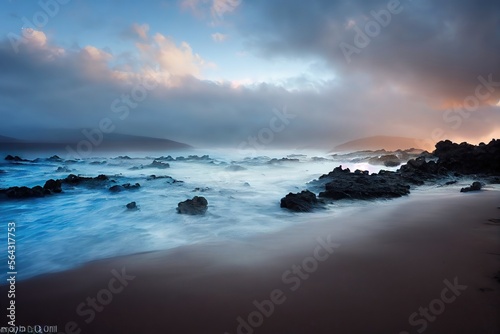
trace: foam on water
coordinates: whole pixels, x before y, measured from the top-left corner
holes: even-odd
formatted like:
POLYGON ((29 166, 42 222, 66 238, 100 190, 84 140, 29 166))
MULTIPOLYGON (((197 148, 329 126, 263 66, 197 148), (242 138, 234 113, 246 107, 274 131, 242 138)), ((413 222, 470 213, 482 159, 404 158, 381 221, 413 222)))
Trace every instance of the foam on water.
MULTIPOLYGON (((332 170, 340 164, 330 156, 315 152, 309 152, 289 157, 300 160, 269 164, 269 159, 286 157, 290 152, 270 151, 264 156, 245 157, 242 153, 219 150, 211 152, 179 152, 173 156, 181 156, 210 154, 210 160, 188 161, 169 161, 170 169, 145 169, 131 170, 131 167, 146 166, 154 160, 145 153, 129 154, 133 159, 114 159, 118 154, 82 160, 74 163, 44 161, 14 164, 6 162, 0 164, 0 187, 42 185, 47 180, 64 178, 70 173, 94 177, 100 174, 113 175, 118 184, 139 182, 142 187, 137 191, 110 192, 107 187, 91 188, 80 186, 65 190, 65 193, 36 199, 0 201, 0 226, 6 227, 6 223, 12 221, 16 222, 17 259, 18 277, 24 279, 40 274, 68 269, 97 259, 146 251, 162 250, 201 242, 242 238, 261 233, 276 231, 316 216, 329 214, 325 211, 308 214, 295 214, 279 208, 279 200, 289 192, 297 192, 306 188, 306 183, 332 170), (210 202, 206 216, 188 216, 175 213, 177 204, 196 195, 204 196, 210 202), (173 183, 168 179, 147 180, 148 176, 153 174, 160 176, 167 175, 184 182, 173 183), (136 201, 140 210, 130 211, 125 208, 125 204, 136 201), (232 165, 238 165, 246 169, 232 171, 227 168, 232 165), (71 172, 56 172, 58 167, 67 167, 71 172), (319 156, 325 159, 312 159, 319 156), (100 161, 104 164, 91 164, 100 161)), ((354 164, 343 161, 343 167, 377 172, 380 168, 363 163, 354 164)), ((340 210, 362 204, 347 203, 335 206, 334 210, 340 210)), ((1 266, 7 263, 5 249, 0 256, 1 266)))

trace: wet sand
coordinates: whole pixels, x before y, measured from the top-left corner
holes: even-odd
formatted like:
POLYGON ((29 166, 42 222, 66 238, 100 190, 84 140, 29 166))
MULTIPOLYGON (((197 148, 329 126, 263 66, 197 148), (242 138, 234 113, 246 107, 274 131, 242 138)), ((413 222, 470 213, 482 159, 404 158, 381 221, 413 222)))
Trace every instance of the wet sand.
MULTIPOLYGON (((263 333, 284 334, 301 333, 500 333, 500 284, 494 277, 500 271, 500 226, 487 220, 500 217, 500 190, 488 189, 477 193, 457 194, 454 188, 448 194, 428 196, 422 192, 398 200, 368 204, 363 209, 314 219, 308 214, 302 215, 304 223, 280 232, 239 241, 188 246, 165 252, 146 253, 94 262, 75 270, 42 276, 16 284, 17 324, 58 325, 59 333, 163 333, 263 333)), ((4 284, 1 288, 2 301, 7 289, 4 284)))

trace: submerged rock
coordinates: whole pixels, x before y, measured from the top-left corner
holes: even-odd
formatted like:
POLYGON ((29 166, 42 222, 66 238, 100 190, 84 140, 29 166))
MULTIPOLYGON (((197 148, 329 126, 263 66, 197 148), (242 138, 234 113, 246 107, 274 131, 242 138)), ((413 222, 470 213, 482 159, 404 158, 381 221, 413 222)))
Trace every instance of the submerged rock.
POLYGON ((300 160, 295 158, 280 158, 282 159, 273 158, 266 163, 271 164, 278 164, 288 162, 300 162, 300 160))
POLYGON ((239 165, 232 164, 232 165, 226 167, 225 170, 230 171, 241 171, 246 170, 246 168, 239 165))
POLYGON ((147 167, 152 168, 165 169, 170 167, 170 165, 168 163, 164 163, 160 161, 154 160, 151 164, 146 166, 147 167))
POLYGON ((482 185, 481 183, 476 181, 477 182, 474 182, 468 187, 463 188, 459 191, 462 192, 479 191, 482 189, 482 185))
POLYGON ((179 214, 198 215, 204 215, 207 210, 208 205, 208 201, 203 197, 199 196, 196 196, 191 199, 178 203, 177 211, 179 214))
POLYGON ((63 183, 68 184, 77 185, 82 183, 93 184, 102 182, 110 180, 108 176, 102 174, 94 178, 90 177, 86 177, 78 176, 73 174, 69 174, 66 178, 61 180, 63 183))
POLYGON ((58 173, 70 173, 71 171, 71 169, 70 169, 65 166, 61 166, 57 168, 56 171, 58 173))
POLYGON ((288 209, 292 211, 299 212, 309 212, 318 206, 319 202, 315 194, 308 190, 306 190, 299 193, 294 194, 290 193, 281 199, 280 207, 288 209))
POLYGON ((115 185, 109 188, 110 191, 113 192, 120 192, 126 190, 136 190, 140 188, 141 187, 139 183, 134 183, 136 184, 132 185, 129 183, 125 183, 127 184, 119 185, 115 185))

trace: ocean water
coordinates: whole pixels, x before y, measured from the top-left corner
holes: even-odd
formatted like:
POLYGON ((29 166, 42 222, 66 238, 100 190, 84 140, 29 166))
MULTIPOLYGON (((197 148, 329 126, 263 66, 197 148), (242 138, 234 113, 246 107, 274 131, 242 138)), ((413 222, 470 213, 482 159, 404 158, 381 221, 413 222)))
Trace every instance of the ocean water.
MULTIPOLYGON (((38 162, 13 163, 1 160, 0 168, 0 188, 43 185, 47 179, 61 179, 70 174, 94 177, 100 174, 109 175, 117 184, 140 183, 140 190, 111 193, 107 186, 91 188, 82 186, 63 188, 65 193, 34 199, 0 201, 0 228, 7 230, 7 222, 16 222, 16 256, 18 279, 25 279, 42 274, 70 269, 94 260, 140 252, 170 249, 181 246, 214 241, 241 239, 260 234, 278 231, 292 225, 302 223, 319 215, 333 215, 344 210, 355 210, 367 204, 360 202, 343 201, 314 213, 292 213, 279 207, 280 199, 290 192, 296 192, 306 189, 306 183, 340 166, 377 172, 382 168, 362 162, 345 161, 322 152, 267 151, 249 156, 242 152, 226 150, 191 150, 183 152, 129 153, 130 160, 117 158, 121 154, 111 154, 69 162, 56 162, 45 160, 51 155, 27 154, 22 158, 32 159, 41 158, 38 162), (176 211, 177 204, 196 195, 205 197, 210 205, 205 216, 180 215, 176 211), (209 159, 177 161, 168 161, 170 169, 136 168, 150 164, 158 156, 182 157, 209 155, 209 159), (125 205, 134 200, 140 210, 127 210, 125 205), (272 158, 280 159, 285 157, 300 160, 269 163, 272 158), (150 175, 172 177, 151 180, 150 175), (56 170, 61 167, 67 170, 62 172, 56 170)), ((4 241, 0 258, 2 271, 6 273, 7 253, 4 241)))

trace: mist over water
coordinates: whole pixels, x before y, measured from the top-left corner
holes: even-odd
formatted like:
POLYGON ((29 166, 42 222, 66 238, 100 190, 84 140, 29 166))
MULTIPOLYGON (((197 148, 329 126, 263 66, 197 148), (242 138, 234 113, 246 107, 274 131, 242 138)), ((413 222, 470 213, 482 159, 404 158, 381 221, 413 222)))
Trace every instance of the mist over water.
POLYGON ((1 227, 12 221, 16 222, 17 264, 20 280, 45 273, 69 269, 92 260, 147 251, 171 249, 180 246, 206 242, 241 239, 263 233, 274 232, 319 216, 351 209, 365 204, 345 201, 314 213, 296 214, 280 208, 280 199, 290 192, 298 192, 307 188, 306 183, 330 171, 340 164, 346 167, 377 172, 381 168, 364 163, 350 163, 320 152, 264 151, 258 155, 226 150, 199 151, 191 150, 185 152, 165 153, 174 157, 202 156, 208 154, 210 158, 169 161, 170 169, 144 168, 162 153, 129 153, 130 159, 117 159, 118 153, 71 162, 57 162, 45 160, 51 155, 25 155, 26 159, 43 158, 37 162, 12 163, 5 161, 0 162, 0 188, 43 185, 47 179, 62 179, 71 174, 94 177, 100 174, 107 175, 119 185, 127 183, 142 185, 139 190, 114 193, 108 190, 111 184, 94 187, 64 185, 63 193, 36 199, 0 201, 1 227), (203 216, 192 216, 177 214, 176 209, 178 203, 196 196, 204 196, 209 202, 208 212, 203 216), (140 210, 127 210, 125 205, 134 200, 140 210), (299 160, 269 163, 272 158, 280 159, 285 157, 299 160), (168 178, 150 179, 151 175, 172 177, 168 178), (56 170, 61 167, 67 169, 62 172, 56 170))

